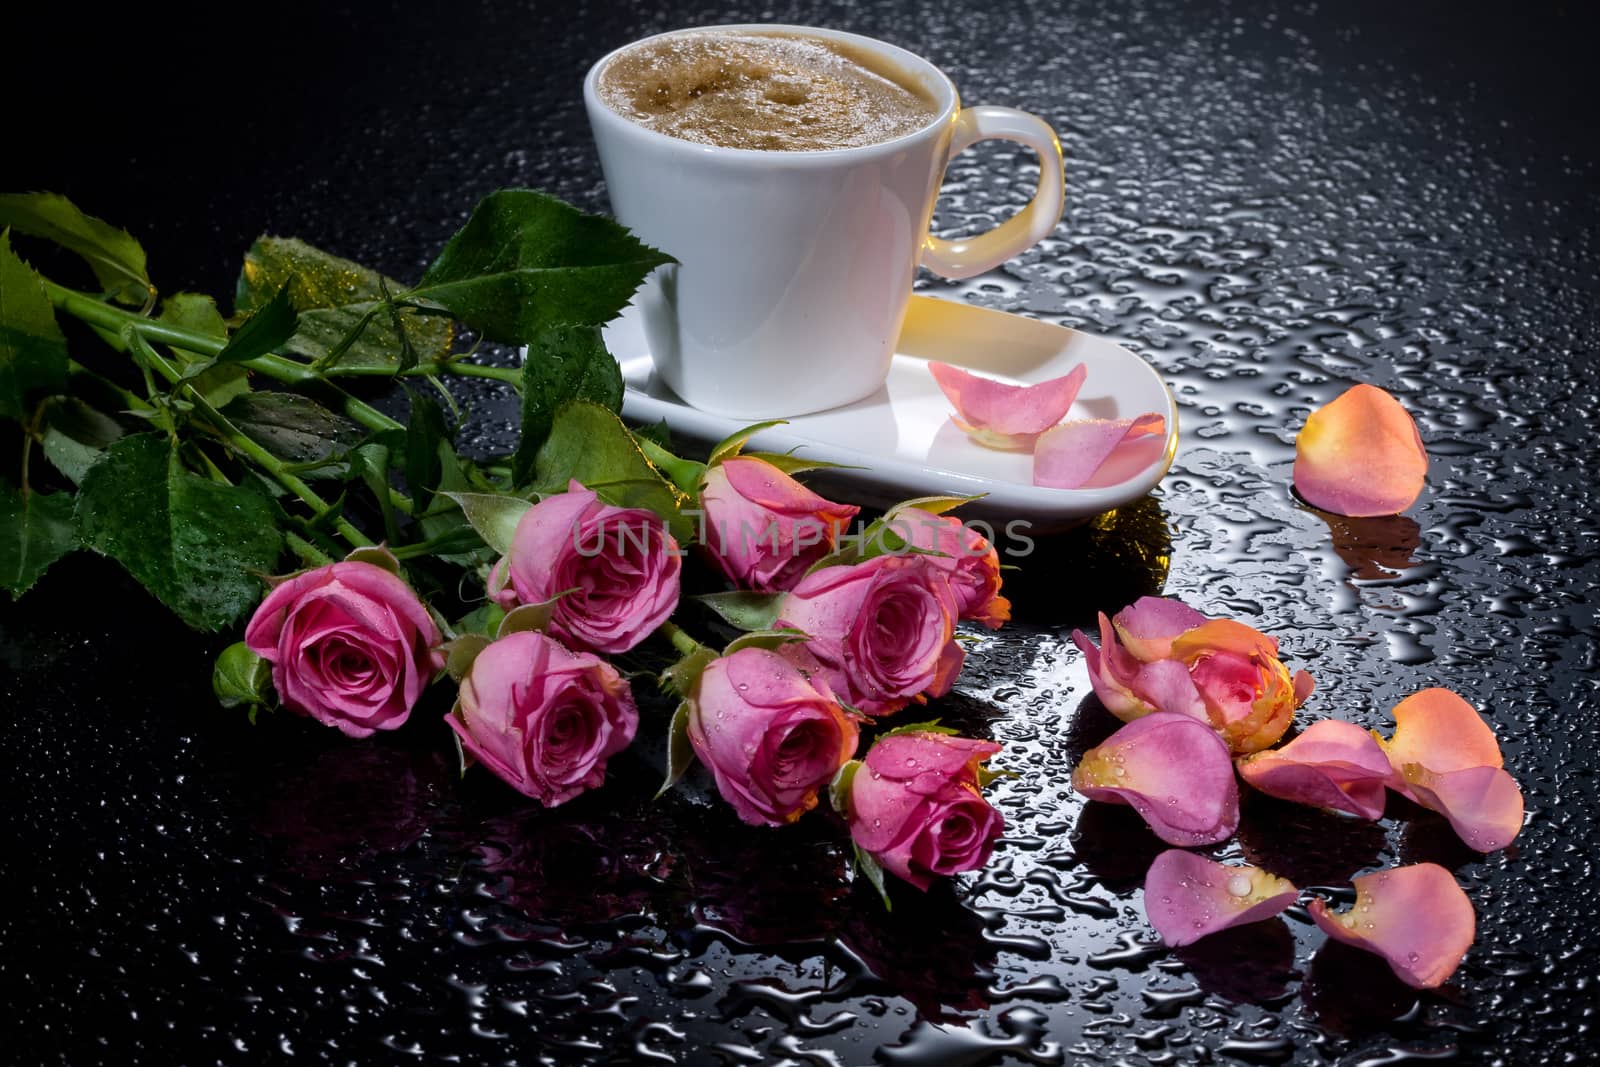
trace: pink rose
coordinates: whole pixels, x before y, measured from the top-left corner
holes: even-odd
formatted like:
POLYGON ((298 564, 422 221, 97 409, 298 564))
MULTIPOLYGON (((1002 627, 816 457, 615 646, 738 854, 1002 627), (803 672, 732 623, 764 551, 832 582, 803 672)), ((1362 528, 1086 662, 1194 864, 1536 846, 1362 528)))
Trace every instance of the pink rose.
POLYGON ((744 822, 754 825, 779 825, 794 821, 817 804, 818 793, 855 752, 859 732, 855 720, 843 711, 823 681, 809 679, 800 669, 773 651, 750 647, 713 661, 700 676, 691 701, 687 732, 698 759, 710 770, 720 792, 744 822))
POLYGON ((872 715, 892 714, 923 693, 937 697, 949 691, 962 665, 965 654, 953 637, 960 606, 943 571, 920 556, 881 556, 858 564, 825 568, 803 578, 781 602, 777 626, 799 629, 809 636, 804 643, 784 646, 784 654, 820 671, 830 688, 855 708, 872 715))
POLYGON ((935 514, 908 506, 894 511, 888 518, 889 529, 906 539, 913 548, 939 554, 921 556, 924 560, 945 573, 959 604, 959 619, 979 622, 994 630, 1010 619, 1011 607, 1009 600, 999 595, 1002 582, 998 555, 988 539, 953 516, 935 514))
POLYGON ((838 531, 860 511, 855 506, 834 503, 822 498, 773 465, 758 458, 734 456, 709 469, 700 497, 706 520, 705 541, 718 566, 736 585, 760 591, 782 591, 791 588, 810 566, 834 550, 838 531))
POLYGON ((283 705, 357 738, 402 725, 433 674, 443 665, 438 628, 409 586, 400 577, 375 564, 345 560, 295 575, 274 588, 255 611, 244 633, 247 646, 272 665, 273 684, 283 705))
POLYGON ((552 496, 531 507, 518 522, 509 556, 490 574, 490 593, 503 607, 542 603, 565 593, 555 604, 550 633, 573 646, 603 653, 619 653, 633 648, 670 617, 678 603, 681 562, 678 546, 660 518, 648 510, 619 508, 601 503, 596 494, 573 480, 568 492, 552 496))
POLYGON ((638 715, 628 684, 610 665, 591 654, 571 652, 553 639, 535 631, 518 631, 492 642, 476 658, 460 689, 458 706, 446 719, 460 738, 464 749, 513 788, 551 808, 603 783, 608 758, 628 746, 637 731, 638 715))
POLYGON ((914 732, 885 736, 873 746, 851 779, 846 807, 850 833, 857 846, 874 857, 883 868, 924 891, 934 878, 979 868, 987 862, 1004 827, 1004 817, 981 796, 978 766, 1001 748, 997 743, 933 733, 914 732))
POLYGON ((1099 615, 1101 643, 1098 649, 1080 630, 1071 636, 1086 657, 1092 684, 1105 707, 1126 722, 1157 711, 1178 712, 1206 721, 1221 734, 1235 756, 1257 751, 1273 745, 1289 727, 1295 709, 1308 697, 1315 683, 1304 670, 1291 675, 1278 658, 1277 641, 1242 623, 1227 619, 1211 620, 1176 600, 1145 596, 1110 619, 1099 615))

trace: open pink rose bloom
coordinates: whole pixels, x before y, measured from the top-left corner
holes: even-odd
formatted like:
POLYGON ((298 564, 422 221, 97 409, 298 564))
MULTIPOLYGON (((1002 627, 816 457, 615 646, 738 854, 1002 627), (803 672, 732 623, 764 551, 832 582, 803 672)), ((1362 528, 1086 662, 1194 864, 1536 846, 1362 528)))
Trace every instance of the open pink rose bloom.
POLYGON ((1359 383, 1310 415, 1296 439, 1296 457, 1293 470, 1294 485, 1302 497, 1314 507, 1346 516, 1361 517, 1397 514, 1412 505, 1424 487, 1429 460, 1414 420, 1391 394, 1375 386, 1359 383))
POLYGON ((1203 720, 1178 712, 1154 712, 1129 723, 1083 757, 1073 774, 1072 787, 1090 799, 1131 805, 1163 841, 1185 847, 1220 842, 1233 834, 1239 823, 1238 788, 1226 743, 1203 720))
POLYGON ((1389 741, 1379 741, 1392 768, 1391 787, 1416 803, 1445 816, 1462 840, 1477 851, 1490 852, 1507 846, 1521 830, 1524 808, 1520 787, 1505 770, 1497 739, 1477 711, 1460 696, 1444 688, 1429 688, 1407 698, 1394 707, 1395 730, 1389 741))
POLYGON ((1384 813, 1391 770, 1388 758, 1372 735, 1358 726, 1337 719, 1314 722, 1293 740, 1280 748, 1256 753, 1238 761, 1238 772, 1246 782, 1259 791, 1281 799, 1376 820, 1384 813))
POLYGON ((1169 947, 1182 947, 1220 930, 1268 919, 1281 913, 1295 901, 1299 892, 1292 883, 1253 866, 1228 866, 1180 849, 1168 849, 1155 859, 1147 874, 1144 887, 1144 902, 1148 920, 1169 947))
POLYGON ((1034 385, 1013 385, 978 376, 959 368, 939 362, 931 362, 928 367, 936 382, 955 408, 954 422, 981 444, 998 449, 1025 451, 1033 446, 1038 435, 1060 423, 1071 407, 1086 378, 1086 368, 1080 363, 1067 375, 1034 385))
POLYGON ((1097 648, 1083 632, 1074 630, 1072 639, 1085 656, 1094 690, 1110 712, 1127 722, 1156 711, 1181 713, 1211 724, 1234 754, 1252 753, 1275 743, 1288 728, 1295 709, 1309 696, 1314 682, 1304 670, 1291 675, 1278 658, 1277 641, 1242 623, 1225 619, 1211 620, 1178 601, 1145 596, 1110 619, 1099 614, 1101 645, 1097 648))
POLYGON ((1434 988, 1444 983, 1456 969, 1475 938, 1475 913, 1469 900, 1448 870, 1429 862, 1362 875, 1352 880, 1358 896, 1351 910, 1335 913, 1320 898, 1312 901, 1308 909, 1316 924, 1334 939, 1382 956, 1401 980, 1415 988, 1434 988))

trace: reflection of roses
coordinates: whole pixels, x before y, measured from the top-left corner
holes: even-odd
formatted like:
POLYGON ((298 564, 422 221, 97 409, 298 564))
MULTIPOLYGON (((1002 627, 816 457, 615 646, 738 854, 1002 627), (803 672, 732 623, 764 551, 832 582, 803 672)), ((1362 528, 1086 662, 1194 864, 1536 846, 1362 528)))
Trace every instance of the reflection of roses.
POLYGON ((608 758, 626 747, 637 730, 638 715, 629 687, 613 667, 590 654, 570 652, 553 639, 535 631, 517 631, 494 641, 478 654, 461 685, 457 709, 448 718, 464 749, 520 792, 552 808, 603 782, 608 758))
POLYGON ((491 575, 490 592, 503 607, 543 603, 556 597, 549 633, 575 648, 614 654, 634 648, 671 615, 678 602, 680 563, 678 546, 659 517, 647 510, 620 508, 601 503, 596 494, 573 480, 567 492, 548 497, 525 512, 517 525, 510 552, 491 575))
POLYGON ((448 776, 437 752, 414 752, 376 743, 356 746, 344 745, 322 753, 306 767, 267 776, 261 809, 253 823, 258 832, 282 848, 289 868, 305 877, 326 878, 341 872, 350 877, 368 877, 367 864, 373 858, 403 851, 419 840, 436 816, 432 807, 448 776))
POLYGON ((838 529, 858 514, 858 507, 834 503, 822 498, 773 465, 758 458, 737 456, 721 461, 708 472, 700 495, 706 521, 706 544, 719 568, 740 587, 763 591, 781 591, 792 588, 809 567, 833 550, 838 529))
POLYGON ((960 608, 944 573, 918 556, 881 556, 852 566, 826 567, 803 578, 781 602, 778 626, 796 628, 809 635, 804 643, 784 647, 786 656, 804 650, 803 665, 817 667, 833 691, 852 706, 873 715, 893 713, 922 693, 937 697, 949 691, 965 657, 953 634, 960 608))
POLYGON ((486 887, 490 895, 536 923, 564 928, 609 922, 620 916, 661 908, 663 865, 673 863, 674 845, 664 830, 647 818, 629 818, 612 813, 569 817, 567 812, 581 809, 548 810, 532 808, 492 820, 483 827, 473 849, 479 869, 496 879, 486 887))
POLYGON ((855 720, 843 711, 825 684, 807 678, 800 669, 773 651, 754 647, 741 649, 710 663, 698 678, 690 704, 688 735, 698 758, 711 770, 719 791, 747 824, 778 825, 794 821, 817 804, 818 793, 855 751, 858 734, 855 720))
POLYGON ((283 705, 357 738, 404 724, 432 673, 443 666, 438 629, 410 587, 394 573, 371 563, 345 560, 298 574, 276 586, 257 608, 244 633, 247 646, 272 665, 273 684, 283 705))
POLYGON ((1001 748, 997 743, 928 732, 886 735, 875 743, 851 779, 847 804, 850 833, 856 844, 890 872, 925 891, 935 876, 948 876, 985 865, 1003 829, 1004 819, 979 792, 979 764, 1001 748))
POLYGON ((1234 755, 1252 752, 1271 746, 1286 732, 1294 711, 1313 690, 1312 676, 1301 670, 1292 677, 1278 658, 1277 641, 1242 623, 1227 619, 1211 620, 1176 600, 1145 596, 1110 619, 1101 612, 1099 649, 1080 631, 1073 631, 1073 640, 1086 657, 1094 690, 1108 709, 1125 722, 1156 711, 1180 712, 1207 722, 1220 733, 1234 755))

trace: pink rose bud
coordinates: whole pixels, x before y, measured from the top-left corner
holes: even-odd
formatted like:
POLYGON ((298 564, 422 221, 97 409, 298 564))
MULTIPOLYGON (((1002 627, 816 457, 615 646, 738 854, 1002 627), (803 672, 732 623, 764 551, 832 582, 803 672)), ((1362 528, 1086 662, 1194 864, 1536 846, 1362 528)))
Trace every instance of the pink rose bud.
POLYGON ((731 804, 744 822, 754 825, 780 825, 792 822, 817 804, 818 794, 855 752, 859 732, 854 718, 843 711, 821 678, 813 680, 778 653, 749 646, 712 662, 699 677, 690 706, 688 734, 697 757, 711 772, 721 795, 731 804))
POLYGON ((651 511, 610 506, 599 501, 597 495, 574 480, 568 492, 546 498, 525 512, 517 526, 507 564, 495 567, 489 591, 502 606, 543 603, 561 595, 554 608, 549 633, 575 647, 608 654, 631 650, 671 616, 678 603, 681 560, 678 546, 660 518, 651 511))
POLYGON ((291 577, 272 590, 255 611, 244 633, 247 646, 272 665, 273 684, 283 705, 353 737, 365 737, 376 731, 402 726, 433 673, 443 666, 439 631, 412 589, 397 575, 373 563, 346 561, 326 565, 291 577))
POLYGON ((551 808, 603 783, 608 759, 628 745, 637 731, 638 715, 629 686, 613 667, 591 654, 570 651, 555 640, 537 631, 517 631, 492 642, 477 656, 461 686, 458 707, 446 718, 467 752, 510 786, 551 808))
POLYGON ((825 568, 803 578, 781 602, 778 626, 801 630, 809 636, 805 643, 785 646, 784 654, 820 671, 831 690, 855 708, 872 715, 892 714, 923 693, 936 697, 949 691, 965 657, 954 637, 959 605, 944 572, 921 556, 880 556, 858 564, 825 568))
POLYGON ((979 765, 1001 749, 997 743, 934 733, 914 732, 885 736, 873 746, 851 779, 846 807, 850 832, 856 846, 876 859, 884 869, 924 891, 934 878, 980 868, 987 862, 1004 827, 1004 818, 980 794, 979 765))
POLYGON ((854 506, 834 503, 822 498, 773 465, 756 457, 734 456, 709 469, 700 497, 706 523, 705 542, 720 569, 738 586, 761 591, 784 591, 792 588, 810 566, 834 550, 839 530, 851 521, 860 510, 854 506))
POLYGON ((988 539, 953 516, 935 514, 912 507, 894 511, 888 518, 889 529, 907 540, 913 548, 936 554, 921 556, 924 561, 945 573, 958 602, 960 619, 979 622, 994 630, 1010 619, 1011 603, 1000 595, 1002 580, 998 555, 988 539))

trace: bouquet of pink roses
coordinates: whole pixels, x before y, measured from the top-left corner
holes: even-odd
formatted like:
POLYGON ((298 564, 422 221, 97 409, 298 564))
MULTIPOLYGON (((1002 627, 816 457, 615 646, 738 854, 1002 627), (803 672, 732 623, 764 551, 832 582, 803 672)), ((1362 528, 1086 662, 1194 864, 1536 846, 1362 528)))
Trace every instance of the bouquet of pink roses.
POLYGON ((879 724, 951 689, 964 661, 956 626, 965 619, 996 628, 1009 617, 995 548, 948 513, 960 498, 910 501, 856 532, 857 508, 821 498, 794 477, 817 466, 795 456, 743 452, 756 426, 717 445, 704 462, 673 454, 662 431, 630 429, 619 418, 623 381, 597 329, 623 307, 647 272, 670 260, 614 224, 528 190, 489 195, 413 287, 289 238, 261 237, 247 253, 229 317, 201 294, 157 295, 136 241, 51 195, 0 196, 3 368, 0 413, 24 428, 21 484, 0 486, 21 552, 4 581, 19 596, 57 559, 81 546, 111 557, 195 628, 245 628, 217 662, 213 687, 225 706, 287 709, 358 739, 402 726, 434 686, 457 687, 439 737, 526 797, 550 807, 604 786, 609 761, 643 734, 668 737, 668 787, 698 761, 741 821, 778 827, 803 817, 826 792, 848 826, 861 868, 881 893, 883 869, 918 887, 987 862, 1004 822, 982 794, 996 746, 925 722, 876 734, 879 724), (521 394, 521 432, 509 454, 469 460, 453 448, 460 411, 446 383, 459 376, 504 380, 521 394), (692 614, 713 613, 744 633, 719 651, 697 641, 679 621, 684 567, 708 568, 732 588, 697 598, 692 614), (40 276, 11 250, 9 232, 49 240, 86 261, 94 288, 72 289, 40 276), (669 662, 659 681, 681 701, 670 721, 642 721, 632 678, 611 661, 638 649, 669 662), (489 365, 457 344, 459 329, 528 351, 520 369, 489 365), (370 377, 406 386, 403 422, 349 391, 370 377), (57 313, 86 324, 105 344, 63 335, 57 313))

